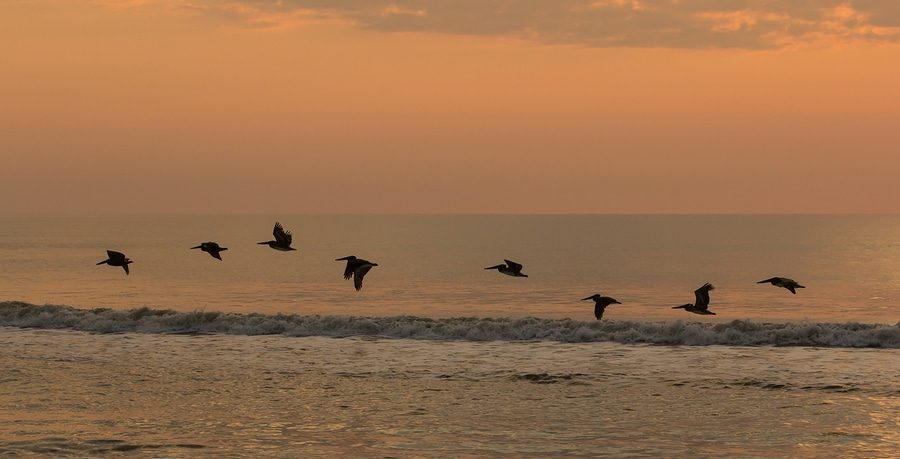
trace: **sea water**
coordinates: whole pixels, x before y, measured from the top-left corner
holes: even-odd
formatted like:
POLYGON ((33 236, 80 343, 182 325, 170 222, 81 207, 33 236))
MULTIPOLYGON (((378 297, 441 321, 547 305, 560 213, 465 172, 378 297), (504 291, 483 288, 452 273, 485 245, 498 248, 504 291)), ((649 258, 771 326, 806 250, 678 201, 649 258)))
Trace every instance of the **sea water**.
POLYGON ((895 457, 900 449, 900 217, 871 216, 284 216, 4 217, 0 224, 0 343, 0 453, 95 456, 126 451, 150 457, 563 457, 895 457), (352 254, 377 262, 360 293, 341 277, 343 264, 333 259, 352 254), (706 282, 715 283, 710 308, 717 316, 696 316, 670 307, 693 301, 693 290, 706 282), (269 240, 275 219, 294 232, 296 252, 277 252, 255 243, 269 240), (623 302, 609 307, 602 323, 592 319, 593 304, 579 300, 597 291, 623 302), (119 268, 97 265, 108 249, 122 251, 135 261, 128 276, 119 268), (529 278, 513 278, 482 269, 508 258, 522 263, 529 278), (796 294, 756 281, 775 276, 792 277, 805 286, 796 294), (221 262, 190 248, 209 239, 228 247, 221 262))

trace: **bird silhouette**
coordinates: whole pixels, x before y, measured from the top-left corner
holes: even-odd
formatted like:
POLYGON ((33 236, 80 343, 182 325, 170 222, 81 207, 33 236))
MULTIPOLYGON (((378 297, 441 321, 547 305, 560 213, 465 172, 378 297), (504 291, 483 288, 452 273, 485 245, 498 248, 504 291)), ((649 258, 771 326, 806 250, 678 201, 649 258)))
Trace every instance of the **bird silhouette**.
POLYGON ((205 242, 190 249, 200 249, 201 251, 209 253, 212 257, 217 259, 222 260, 220 253, 222 251, 229 250, 226 248, 220 247, 218 243, 214 242, 205 242))
POLYGON ((801 288, 805 288, 805 286, 801 285, 792 279, 783 277, 772 277, 772 278, 757 282, 759 284, 769 283, 777 287, 781 287, 789 290, 792 294, 796 294, 796 289, 801 288))
POLYGON ((714 289, 714 285, 707 283, 695 290, 695 304, 687 304, 680 306, 673 307, 673 309, 677 309, 681 308, 693 313, 704 315, 715 315, 715 313, 708 310, 710 300, 709 291, 714 289))
POLYGON ((582 299, 582 301, 593 300, 595 304, 594 314, 597 320, 601 320, 605 311, 606 307, 613 304, 622 304, 615 299, 610 297, 602 296, 599 294, 595 294, 593 295, 582 299))
POLYGON ((97 265, 106 264, 111 266, 115 266, 122 267, 127 275, 130 274, 128 264, 133 263, 133 261, 127 258, 123 253, 111 250, 107 250, 108 259, 97 263, 97 265))
POLYGON ((505 264, 501 264, 485 268, 485 270, 490 270, 495 269, 504 274, 515 277, 528 277, 527 275, 521 272, 523 265, 517 263, 510 260, 504 259, 505 264))
POLYGON ((280 223, 276 221, 273 231, 273 235, 275 239, 271 241, 261 242, 257 243, 260 245, 268 245, 270 248, 281 251, 293 251, 297 249, 291 247, 292 239, 291 232, 285 231, 280 223))
POLYGON ((352 256, 345 257, 339 258, 334 261, 347 261, 343 276, 345 280, 349 280, 352 276, 354 282, 354 286, 357 291, 360 291, 362 287, 363 278, 373 267, 378 266, 378 264, 352 256))

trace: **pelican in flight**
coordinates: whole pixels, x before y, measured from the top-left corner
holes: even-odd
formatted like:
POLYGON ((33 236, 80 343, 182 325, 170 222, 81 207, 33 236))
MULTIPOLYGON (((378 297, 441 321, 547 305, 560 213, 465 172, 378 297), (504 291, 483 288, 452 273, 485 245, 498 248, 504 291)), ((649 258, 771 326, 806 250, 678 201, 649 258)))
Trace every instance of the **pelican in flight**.
POLYGON ((597 320, 601 320, 607 306, 614 304, 622 304, 615 299, 610 297, 602 296, 599 294, 595 294, 593 295, 582 299, 582 301, 591 300, 595 302, 594 314, 597 320))
POLYGON ((129 273, 129 269, 128 264, 133 263, 133 261, 127 258, 123 253, 111 250, 107 250, 108 259, 97 263, 97 265, 106 264, 113 266, 118 266, 123 268, 127 276, 129 273))
POLYGON ((501 264, 483 269, 488 270, 497 269, 501 273, 511 276, 516 277, 529 277, 521 272, 523 265, 520 264, 513 261, 504 259, 506 264, 501 264))
POLYGON ((695 304, 687 304, 680 306, 673 307, 673 309, 677 309, 681 308, 696 314, 707 315, 715 315, 715 313, 708 310, 708 306, 710 301, 709 291, 714 289, 713 285, 709 283, 706 283, 695 291, 695 304))
POLYGON ((275 240, 257 243, 260 245, 268 245, 270 248, 281 251, 293 251, 297 249, 291 247, 292 239, 291 232, 285 231, 280 223, 276 221, 273 231, 273 233, 275 240))
POLYGON ((214 242, 205 242, 190 249, 200 249, 201 251, 209 253, 212 257, 221 260, 220 252, 228 249, 224 247, 220 247, 218 243, 214 242))
POLYGON ((347 256, 334 260, 337 261, 347 261, 346 267, 344 273, 344 279, 348 280, 352 277, 354 282, 354 286, 357 291, 361 291, 363 278, 373 267, 378 266, 378 264, 352 256, 347 256))
POLYGON ((772 278, 764 280, 757 282, 759 284, 770 283, 774 286, 784 288, 788 290, 793 294, 796 294, 796 288, 805 288, 805 286, 801 285, 792 279, 783 277, 772 277, 772 278))

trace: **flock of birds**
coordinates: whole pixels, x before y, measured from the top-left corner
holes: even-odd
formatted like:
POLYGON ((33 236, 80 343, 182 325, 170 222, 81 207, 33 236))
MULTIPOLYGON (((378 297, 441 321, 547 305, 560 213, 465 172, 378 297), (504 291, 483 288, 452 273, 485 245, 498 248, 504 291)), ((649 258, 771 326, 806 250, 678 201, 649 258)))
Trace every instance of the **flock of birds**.
MULTIPOLYGON (((352 255, 336 259, 335 261, 346 261, 346 265, 343 275, 345 280, 353 279, 354 286, 357 291, 361 290, 364 276, 374 267, 379 265, 352 255)), ((672 307, 675 309, 683 309, 688 312, 703 315, 716 315, 709 309, 710 297, 709 292, 715 288, 711 283, 706 283, 695 291, 695 303, 672 307)), ((276 222, 273 231, 274 240, 257 243, 279 251, 294 251, 291 232, 285 230, 280 223, 276 222)), ((592 300, 595 304, 594 314, 597 320, 601 320, 607 307, 614 304, 623 304, 611 297, 594 294, 581 300, 592 300)), ((513 261, 504 259, 505 263, 483 268, 487 270, 496 270, 503 274, 514 277, 529 277, 522 272, 523 265, 513 261)), ((96 264, 122 267, 128 276, 129 272, 128 265, 134 262, 119 251, 107 250, 107 259, 96 264)), ((757 282, 759 284, 767 283, 789 290, 792 294, 796 294, 796 289, 805 287, 792 279, 783 277, 774 277, 757 282)), ((229 249, 211 241, 202 243, 190 249, 198 249, 221 261, 221 252, 229 249)))

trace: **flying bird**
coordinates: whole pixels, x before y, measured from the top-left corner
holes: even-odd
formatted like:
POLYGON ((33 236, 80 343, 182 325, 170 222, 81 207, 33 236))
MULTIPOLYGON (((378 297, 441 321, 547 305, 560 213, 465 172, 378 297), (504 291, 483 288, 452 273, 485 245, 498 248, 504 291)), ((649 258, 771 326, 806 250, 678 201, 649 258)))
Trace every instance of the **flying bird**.
POLYGON ((677 309, 681 308, 696 314, 707 315, 715 315, 715 313, 708 310, 708 306, 710 301, 709 291, 714 289, 714 285, 707 283, 695 291, 695 304, 687 304, 680 306, 673 307, 673 309, 677 309))
POLYGON ((378 264, 352 256, 345 257, 339 258, 334 261, 347 261, 346 267, 344 273, 344 279, 348 280, 352 277, 354 282, 354 286, 357 291, 361 291, 363 278, 373 267, 378 266, 378 264))
POLYGON ((127 258, 123 253, 111 250, 107 250, 108 259, 97 263, 97 265, 106 264, 112 266, 117 266, 123 268, 127 276, 129 273, 129 269, 128 264, 133 263, 133 261, 127 258))
POLYGON ((602 296, 599 294, 595 294, 593 295, 582 299, 582 301, 589 300, 593 300, 595 303, 594 314, 597 320, 601 320, 607 306, 614 304, 622 304, 615 299, 610 297, 602 296))
POLYGON ((504 259, 506 264, 501 264, 483 269, 488 270, 497 269, 501 273, 511 276, 516 277, 529 277, 521 272, 523 265, 512 261, 504 259))
POLYGON ((772 278, 764 280, 757 282, 759 284, 770 283, 774 286, 784 288, 788 290, 793 294, 796 294, 796 289, 801 288, 805 288, 805 286, 801 285, 792 279, 788 278, 780 277, 772 277, 772 278))
POLYGON ((297 249, 291 247, 292 239, 291 232, 285 231, 280 223, 276 221, 273 231, 273 233, 275 240, 257 243, 260 245, 268 245, 270 248, 281 251, 293 251, 297 249))
POLYGON ((224 247, 220 247, 218 243, 214 242, 205 242, 190 249, 200 249, 201 251, 209 253, 212 257, 221 260, 220 252, 228 249, 224 247))

